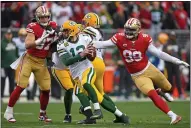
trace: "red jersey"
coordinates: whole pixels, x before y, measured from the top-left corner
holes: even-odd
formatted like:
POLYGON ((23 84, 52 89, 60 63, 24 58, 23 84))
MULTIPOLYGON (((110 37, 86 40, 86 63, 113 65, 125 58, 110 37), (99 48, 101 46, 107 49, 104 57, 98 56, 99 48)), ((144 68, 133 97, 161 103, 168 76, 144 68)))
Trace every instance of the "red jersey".
MULTIPOLYGON (((50 45, 55 37, 55 34, 51 34, 53 35, 49 35, 46 39, 42 40, 45 42, 41 44, 44 44, 42 45, 34 47, 36 48, 31 48, 27 49, 27 53, 36 57, 42 58, 46 58, 48 54, 50 46, 50 45)), ((36 22, 31 22, 33 23, 28 24, 26 31, 29 33, 33 33, 35 36, 35 40, 36 40, 41 37, 43 33, 45 30, 44 28, 40 26, 40 24, 36 22)), ((56 28, 57 26, 57 25, 54 21, 50 21, 49 24, 52 28, 56 28)))
POLYGON ((124 61, 126 67, 130 74, 133 74, 141 71, 147 66, 148 62, 148 57, 146 56, 146 52, 150 43, 152 42, 152 38, 149 35, 141 33, 138 35, 138 39, 136 41, 132 41, 127 38, 126 37, 124 33, 116 33, 111 39, 113 43, 115 43, 119 50, 123 61, 124 61))

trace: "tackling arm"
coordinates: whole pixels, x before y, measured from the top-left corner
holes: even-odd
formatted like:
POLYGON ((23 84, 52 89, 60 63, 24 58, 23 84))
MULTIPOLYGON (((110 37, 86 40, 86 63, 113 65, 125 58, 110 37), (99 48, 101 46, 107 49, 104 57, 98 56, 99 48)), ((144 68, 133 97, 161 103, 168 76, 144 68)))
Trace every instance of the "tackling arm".
POLYGON ((168 54, 159 50, 151 43, 148 48, 148 51, 152 54, 158 57, 163 60, 174 63, 175 64, 179 64, 177 65, 181 64, 185 65, 187 67, 190 65, 186 63, 187 62, 182 61, 175 57, 171 56, 168 54))
POLYGON ((102 41, 94 41, 92 42, 95 47, 98 48, 105 48, 115 46, 115 44, 109 39, 110 40, 102 41))

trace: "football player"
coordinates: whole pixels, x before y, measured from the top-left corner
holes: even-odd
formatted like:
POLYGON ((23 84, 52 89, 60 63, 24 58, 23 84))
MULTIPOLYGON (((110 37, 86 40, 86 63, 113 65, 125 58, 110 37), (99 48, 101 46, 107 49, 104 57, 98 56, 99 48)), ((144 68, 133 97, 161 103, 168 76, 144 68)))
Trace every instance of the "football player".
POLYGON ((102 118, 102 115, 98 117, 97 111, 94 110, 94 114, 94 115, 90 117, 91 113, 91 109, 88 97, 87 98, 87 92, 90 97, 94 104, 94 109, 96 108, 94 101, 95 99, 92 100, 93 95, 96 95, 95 96, 102 107, 103 107, 107 110, 113 112, 111 113, 115 113, 115 115, 122 116, 123 123, 129 123, 128 117, 127 117, 118 110, 115 106, 105 99, 97 89, 94 84, 96 77, 96 71, 95 73, 92 63, 87 59, 89 59, 88 54, 92 52, 92 49, 95 53, 94 48, 86 48, 86 47, 90 42, 91 44, 92 38, 88 35, 83 33, 79 33, 80 31, 77 24, 75 22, 71 21, 66 21, 62 26, 63 32, 68 39, 68 40, 61 41, 58 45, 58 50, 59 56, 60 56, 63 63, 67 66, 69 66, 70 70, 71 73, 76 85, 75 89, 75 93, 79 99, 84 108, 84 115, 86 115, 86 120, 79 121, 78 124, 83 124, 96 123, 91 121, 95 119, 102 118), (94 89, 96 94, 93 93, 94 89), (90 87, 93 88, 91 91, 90 87))
MULTIPOLYGON (((25 40, 26 53, 20 57, 17 61, 20 65, 20 69, 18 78, 17 82, 17 86, 10 96, 9 102, 6 110, 4 114, 4 117, 7 121, 12 122, 16 122, 16 120, 13 115, 13 108, 20 96, 23 90, 27 87, 29 78, 32 71, 34 74, 35 78, 37 82, 40 87, 41 92, 40 95, 40 112, 39 119, 40 121, 51 122, 52 120, 47 116, 46 111, 47 106, 49 101, 50 83, 50 76, 45 62, 45 58, 47 57, 49 51, 49 47, 52 42, 54 42, 55 38, 55 33, 54 28, 58 27, 57 26, 57 25, 54 21, 50 21, 51 14, 47 8, 43 6, 39 6, 36 10, 35 12, 35 16, 36 22, 31 22, 33 23, 28 24, 26 31, 27 31, 27 36, 25 40)), ((15 68, 19 65, 14 65, 15 68)))
POLYGON ((178 115, 171 111, 167 104, 159 95, 163 96, 167 101, 171 101, 174 99, 166 92, 171 91, 172 87, 171 85, 162 73, 154 66, 149 62, 146 53, 147 50, 154 55, 166 61, 174 63, 178 65, 182 65, 189 66, 188 64, 157 49, 153 44, 152 38, 147 34, 142 33, 141 30, 141 24, 139 20, 135 18, 131 18, 125 23, 124 28, 124 32, 115 34, 112 38, 106 41, 96 41, 92 43, 97 47, 95 48, 104 48, 112 46, 117 46, 120 52, 122 58, 128 71, 130 72, 131 76, 137 87, 143 93, 147 95, 154 103, 157 107, 171 118, 171 120, 170 124, 175 124, 179 122, 182 118, 178 115), (153 84, 159 86, 157 87, 161 88, 156 91, 154 88, 153 84))
MULTIPOLYGON (((98 41, 104 40, 103 39, 103 35, 100 29, 100 20, 99 16, 95 13, 89 12, 91 13, 87 13, 82 20, 82 24, 84 28, 82 31, 83 32, 89 34, 91 36, 93 40, 98 41)), ((94 83, 97 89, 103 97, 116 107, 115 103, 111 100, 109 96, 104 93, 103 83, 103 79, 105 70, 105 66, 102 55, 102 50, 100 49, 96 49, 96 57, 92 62, 93 65, 96 72, 96 76, 95 83, 94 83)), ((116 115, 115 114, 116 118, 113 122, 116 123, 124 123, 124 120, 121 118, 124 118, 125 115, 122 116, 122 112, 120 116, 116 115)), ((83 108, 82 110, 83 107, 79 107, 82 109, 81 112, 83 112, 83 108)), ((112 113, 115 112, 114 110, 112 113)), ((107 108, 106 109, 107 111, 107 108)))
MULTIPOLYGON (((81 31, 80 30, 76 22, 68 20, 69 21, 64 22, 60 29, 63 34, 63 36, 64 40, 60 40, 57 46, 57 49, 60 59, 64 64, 64 65, 69 67, 71 75, 76 84, 81 84, 77 86, 83 86, 83 87, 88 93, 93 103, 94 109, 94 115, 91 115, 92 119, 95 119, 102 118, 102 113, 99 105, 97 96, 93 86, 95 86, 93 84, 95 80, 96 75, 92 65, 90 61, 86 58, 88 49, 84 48, 91 42, 91 38, 87 35, 79 35, 77 34, 81 31)), ((81 102, 83 102, 83 98, 79 98, 78 94, 76 93, 75 93, 78 97, 81 102)), ((74 90, 78 92, 79 89, 74 90)))
POLYGON ((59 84, 59 85, 65 89, 65 92, 64 101, 66 116, 65 114, 64 121, 62 122, 67 123, 71 123, 72 119, 71 113, 72 101, 73 89, 74 87, 72 79, 68 68, 64 67, 62 63, 61 64, 57 53, 55 51, 52 55, 52 62, 54 62, 53 68, 52 66, 51 69, 53 76, 59 84))

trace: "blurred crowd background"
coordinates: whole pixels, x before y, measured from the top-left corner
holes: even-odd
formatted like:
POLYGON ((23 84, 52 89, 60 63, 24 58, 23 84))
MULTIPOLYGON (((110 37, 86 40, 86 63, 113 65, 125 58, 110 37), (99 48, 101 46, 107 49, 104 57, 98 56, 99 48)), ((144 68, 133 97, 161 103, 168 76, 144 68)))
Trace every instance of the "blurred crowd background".
MULTIPOLYGON (((2 97, 10 95, 16 85, 15 80, 17 76, 14 70, 11 69, 9 65, 21 55, 21 53, 25 51, 24 42, 26 35, 26 30, 24 29, 31 21, 34 17, 35 10, 38 6, 43 5, 49 8, 51 12, 51 19, 56 22, 60 26, 66 20, 70 19, 80 23, 84 15, 89 12, 95 12, 100 16, 101 22, 101 26, 104 36, 104 40, 108 39, 117 32, 123 31, 123 27, 128 18, 133 17, 138 18, 141 22, 143 31, 151 35, 157 48, 168 53, 169 54, 185 61, 190 64, 190 2, 164 2, 166 1, 158 2, 92 2, 52 2, 54 1, 43 2, 37 1, 39 2, 1 2, 1 76, 1 95, 2 97), (5 91, 7 87, 7 93, 5 91)), ((103 54, 106 66, 106 70, 104 78, 104 88, 107 94, 115 96, 119 99, 130 100, 134 97, 139 98, 144 97, 136 88, 129 74, 125 69, 125 67, 120 57, 118 50, 114 48, 106 49, 103 54)), ((163 72, 175 89, 172 93, 173 96, 180 99, 185 99, 189 97, 190 85, 190 69, 165 62, 153 56, 149 53, 147 53, 151 62, 162 72, 163 72)), ((24 95, 26 95, 28 100, 33 100, 35 96, 38 96, 38 88, 33 75, 31 75, 29 87, 27 89, 24 95)), ((52 83, 51 96, 56 99, 60 99, 62 95, 63 91, 52 76, 52 83)))

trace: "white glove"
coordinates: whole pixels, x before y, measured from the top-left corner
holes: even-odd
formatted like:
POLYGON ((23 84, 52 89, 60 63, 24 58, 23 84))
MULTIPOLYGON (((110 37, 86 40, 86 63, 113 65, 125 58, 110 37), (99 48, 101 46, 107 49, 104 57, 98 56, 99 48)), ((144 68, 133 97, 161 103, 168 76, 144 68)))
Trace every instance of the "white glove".
POLYGON ((40 45, 43 41, 43 40, 49 36, 50 34, 45 31, 44 31, 41 37, 36 40, 35 43, 36 45, 40 45))
POLYGON ((46 34, 47 33, 51 35, 54 34, 55 30, 51 29, 53 30, 46 30, 46 34))
POLYGON ((179 60, 178 61, 177 59, 176 64, 181 65, 185 65, 183 66, 188 67, 191 66, 187 63, 183 61, 179 60))

